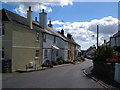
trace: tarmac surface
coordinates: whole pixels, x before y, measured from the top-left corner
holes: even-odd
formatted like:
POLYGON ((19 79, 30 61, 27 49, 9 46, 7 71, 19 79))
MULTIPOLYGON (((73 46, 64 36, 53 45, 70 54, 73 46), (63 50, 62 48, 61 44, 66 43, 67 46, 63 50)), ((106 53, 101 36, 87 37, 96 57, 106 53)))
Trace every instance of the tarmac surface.
POLYGON ((73 65, 72 64, 70 65, 61 66, 45 70, 37 71, 33 72, 21 73, 14 73, 7 75, 7 74, 5 75, 4 73, 2 83, 3 88, 90 88, 88 89, 93 88, 101 88, 99 89, 104 88, 102 89, 106 90, 103 86, 98 83, 84 74, 83 71, 87 69, 92 66, 92 61, 90 60, 86 60, 86 61, 79 64, 73 65))

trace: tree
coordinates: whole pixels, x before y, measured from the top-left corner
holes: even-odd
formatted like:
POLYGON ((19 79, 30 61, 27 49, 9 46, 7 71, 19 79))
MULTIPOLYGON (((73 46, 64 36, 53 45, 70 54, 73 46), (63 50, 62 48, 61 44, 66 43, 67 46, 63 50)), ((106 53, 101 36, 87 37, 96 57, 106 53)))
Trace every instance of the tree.
POLYGON ((100 48, 96 50, 94 54, 94 61, 97 62, 104 62, 102 63, 106 62, 106 59, 110 57, 115 56, 115 53, 113 48, 107 45, 103 46, 99 47, 100 48))

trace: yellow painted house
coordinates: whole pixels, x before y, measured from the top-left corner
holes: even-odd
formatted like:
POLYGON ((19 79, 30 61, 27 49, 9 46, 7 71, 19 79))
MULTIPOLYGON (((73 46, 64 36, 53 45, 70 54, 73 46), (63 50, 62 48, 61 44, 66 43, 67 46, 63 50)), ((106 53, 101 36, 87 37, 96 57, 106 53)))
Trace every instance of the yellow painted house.
MULTIPOLYGON (((29 10, 27 12, 27 18, 25 18, 9 11, 5 9, 0 10, 0 16, 2 16, 2 20, 1 19, 0 21, 2 21, 2 29, 1 29, 2 31, 0 36, 2 44, 1 51, 2 49, 2 60, 7 62, 8 60, 8 66, 10 69, 10 71, 15 71, 21 69, 32 68, 36 68, 41 66, 42 58, 42 32, 44 32, 44 30, 36 23, 32 21, 32 14, 31 7, 29 7, 29 10)), ((2 67, 5 68, 5 65, 2 67)))

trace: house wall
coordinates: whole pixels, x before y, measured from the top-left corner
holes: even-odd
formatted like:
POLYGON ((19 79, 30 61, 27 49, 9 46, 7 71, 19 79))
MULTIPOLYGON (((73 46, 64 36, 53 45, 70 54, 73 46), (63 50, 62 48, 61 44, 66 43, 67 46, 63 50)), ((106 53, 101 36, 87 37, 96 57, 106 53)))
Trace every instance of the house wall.
POLYGON ((77 60, 78 56, 81 56, 79 54, 80 50, 80 46, 75 45, 75 51, 74 52, 75 56, 75 60, 77 60))
POLYGON ((8 21, 4 22, 3 21, 4 26, 4 30, 5 34, 3 35, 2 36, 2 48, 4 48, 4 58, 7 59, 12 59, 12 46, 11 48, 12 44, 12 24, 11 26, 10 22, 6 22, 8 21))
POLYGON ((115 63, 115 67, 114 80, 119 83, 120 83, 120 70, 119 72, 120 68, 120 64, 119 63, 115 63))
POLYGON ((58 37, 56 39, 57 43, 55 44, 60 48, 59 53, 59 57, 62 57, 62 59, 67 60, 68 58, 68 42, 67 42, 62 39, 58 37))
POLYGON ((118 35, 117 39, 116 43, 117 41, 117 46, 120 46, 120 35, 119 37, 118 35))
POLYGON ((43 40, 43 62, 47 60, 50 60, 51 61, 52 48, 51 46, 52 46, 54 41, 52 40, 54 40, 54 36, 48 34, 44 34, 46 35, 46 41, 44 42, 43 40), (45 50, 47 50, 47 57, 45 59, 44 54, 45 50))
POLYGON ((120 46, 120 36, 116 37, 112 37, 110 42, 111 44, 111 46, 120 46))
POLYGON ((75 51, 75 45, 74 44, 69 42, 68 49, 68 59, 72 61, 75 59, 75 53, 74 55, 75 51))
POLYGON ((34 62, 35 63, 37 67, 41 65, 42 51, 41 53, 42 49, 42 44, 40 42, 36 41, 36 31, 34 30, 30 30, 30 29, 17 24, 8 23, 4 24, 6 25, 5 28, 5 33, 6 31, 5 38, 3 39, 7 40, 11 40, 9 42, 5 42, 4 41, 3 46, 5 50, 5 59, 11 59, 12 61, 12 71, 16 71, 18 69, 25 69, 27 64, 30 62, 34 62), (36 50, 37 50, 41 51, 39 53, 39 58, 35 58, 36 50))
POLYGON ((68 42, 65 41, 59 37, 57 37, 52 35, 46 34, 46 42, 43 42, 43 59, 44 61, 43 62, 47 60, 51 60, 49 61, 55 60, 61 57, 62 57, 62 59, 66 60, 68 58, 67 54, 68 56, 68 50, 67 52, 68 48, 68 42), (52 50, 52 45, 56 45, 59 49, 59 50, 52 50), (47 58, 44 58, 44 53, 46 49, 47 51, 47 58), (54 43, 54 37, 56 37, 56 43, 54 43), (56 56, 57 51, 58 51, 58 56, 56 56))

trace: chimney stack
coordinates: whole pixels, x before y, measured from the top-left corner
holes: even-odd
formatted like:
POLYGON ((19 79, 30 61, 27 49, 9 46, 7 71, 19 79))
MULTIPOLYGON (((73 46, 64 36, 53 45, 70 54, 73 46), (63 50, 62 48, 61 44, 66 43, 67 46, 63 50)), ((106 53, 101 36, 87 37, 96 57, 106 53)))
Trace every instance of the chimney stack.
POLYGON ((28 24, 31 30, 32 28, 33 30, 32 21, 32 15, 31 6, 29 6, 29 11, 28 9, 27 14, 28 24))
POLYGON ((67 36, 69 39, 72 39, 72 35, 68 33, 67 36))
POLYGON ((40 25, 44 28, 46 28, 47 24, 47 13, 44 12, 44 9, 42 9, 42 12, 38 15, 40 15, 39 18, 40 16, 39 21, 40 25))
POLYGON ((104 44, 106 44, 106 40, 104 40, 104 44))
POLYGON ((51 27, 52 29, 53 25, 51 24, 51 20, 50 19, 48 26, 49 27, 51 27))
POLYGON ((64 30, 62 28, 61 33, 63 36, 64 34, 64 30))

